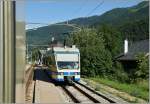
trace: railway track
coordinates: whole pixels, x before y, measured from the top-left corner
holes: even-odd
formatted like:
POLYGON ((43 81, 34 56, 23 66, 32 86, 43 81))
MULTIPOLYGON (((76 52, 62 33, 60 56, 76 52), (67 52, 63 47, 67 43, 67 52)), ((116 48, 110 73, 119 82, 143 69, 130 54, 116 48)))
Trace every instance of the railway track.
POLYGON ((72 101, 72 102, 77 103, 116 103, 116 101, 114 101, 111 99, 102 94, 99 93, 89 87, 88 87, 85 85, 79 82, 73 82, 73 85, 72 86, 66 85, 60 85, 61 89, 63 89, 63 90, 66 94, 67 95, 69 96, 72 101))
POLYGON ((33 94, 32 99, 32 103, 35 103, 35 91, 36 85, 36 81, 34 81, 33 86, 33 94))
POLYGON ((83 84, 82 84, 79 82, 74 82, 72 86, 61 86, 62 88, 66 93, 72 100, 74 103, 114 103, 116 102, 112 100, 105 96, 98 93, 92 89, 88 87, 83 84))
POLYGON ((72 100, 74 103, 95 103, 93 102, 99 103, 99 102, 95 100, 97 99, 91 98, 93 97, 89 95, 85 93, 84 93, 81 91, 75 88, 77 87, 73 86, 62 86, 63 89, 68 95, 72 100))
POLYGON ((74 103, 81 103, 81 101, 73 95, 71 91, 65 86, 61 86, 64 91, 68 94, 74 103))
POLYGON ((28 91, 26 92, 25 101, 27 103, 32 103, 33 99, 33 94, 35 83, 34 85, 35 82, 31 80, 30 81, 30 82, 28 86, 28 91))
POLYGON ((104 95, 98 92, 97 92, 93 89, 79 82, 75 82, 75 84, 79 86, 84 89, 86 90, 83 90, 89 93, 89 94, 94 96, 103 102, 111 103, 115 103, 117 102, 104 95))
MULTIPOLYGON (((72 85, 64 84, 65 83, 61 84, 58 84, 54 82, 52 83, 57 85, 55 85, 55 86, 60 89, 60 94, 61 92, 63 97, 64 95, 64 99, 69 102, 78 103, 114 103, 121 102, 113 99, 114 98, 108 97, 108 96, 98 92, 91 88, 87 86, 86 85, 79 82, 73 82, 73 84, 72 85)), ((35 93, 36 82, 35 77, 37 76, 34 76, 34 84, 33 95, 32 99, 33 97, 32 103, 35 103, 36 101, 35 95, 37 95, 37 93, 35 93)), ((42 74, 45 75, 47 76, 47 74, 42 74)))
POLYGON ((26 87, 25 92, 25 102, 28 103, 32 103, 33 95, 32 96, 33 90, 34 82, 33 79, 33 75, 34 77, 33 73, 33 69, 31 65, 25 72, 25 89, 26 87))

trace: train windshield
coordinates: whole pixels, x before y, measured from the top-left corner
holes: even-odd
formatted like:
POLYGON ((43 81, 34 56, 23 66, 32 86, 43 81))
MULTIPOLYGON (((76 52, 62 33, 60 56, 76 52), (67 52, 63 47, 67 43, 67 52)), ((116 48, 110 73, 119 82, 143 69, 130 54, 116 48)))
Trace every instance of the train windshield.
POLYGON ((59 70, 64 69, 79 69, 79 62, 69 62, 59 61, 58 63, 57 61, 58 68, 59 70))

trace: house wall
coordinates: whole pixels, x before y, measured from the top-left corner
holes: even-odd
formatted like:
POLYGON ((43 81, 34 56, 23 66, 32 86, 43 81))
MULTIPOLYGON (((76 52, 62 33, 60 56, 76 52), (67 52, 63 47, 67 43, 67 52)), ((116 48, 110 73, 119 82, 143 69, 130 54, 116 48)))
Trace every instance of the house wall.
POLYGON ((134 70, 137 66, 137 64, 136 60, 124 60, 120 61, 120 62, 124 68, 127 73, 129 73, 134 70))

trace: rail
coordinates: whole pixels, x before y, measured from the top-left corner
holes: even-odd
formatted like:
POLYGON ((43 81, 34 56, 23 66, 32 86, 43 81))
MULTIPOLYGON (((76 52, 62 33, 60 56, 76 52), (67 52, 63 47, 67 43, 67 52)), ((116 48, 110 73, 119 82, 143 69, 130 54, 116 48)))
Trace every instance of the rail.
POLYGON ((104 95, 97 92, 91 88, 79 82, 75 82, 75 83, 80 85, 81 86, 82 86, 88 90, 101 97, 105 99, 111 103, 117 103, 104 95))
POLYGON ((27 98, 27 92, 28 94, 29 87, 32 82, 34 73, 33 72, 33 66, 32 65, 28 68, 27 69, 25 72, 25 92, 27 98))
POLYGON ((75 103, 81 103, 81 101, 76 98, 66 87, 67 86, 62 86, 63 90, 69 95, 74 102, 75 103))
POLYGON ((66 93, 72 100, 74 103, 101 103, 101 102, 89 94, 87 93, 79 87, 74 84, 70 86, 66 85, 61 86, 62 88, 66 93), (86 97, 86 101, 85 99, 86 97))
POLYGON ((101 103, 99 101, 92 96, 87 93, 80 88, 74 84, 73 87, 79 91, 80 92, 91 100, 95 103, 101 103))

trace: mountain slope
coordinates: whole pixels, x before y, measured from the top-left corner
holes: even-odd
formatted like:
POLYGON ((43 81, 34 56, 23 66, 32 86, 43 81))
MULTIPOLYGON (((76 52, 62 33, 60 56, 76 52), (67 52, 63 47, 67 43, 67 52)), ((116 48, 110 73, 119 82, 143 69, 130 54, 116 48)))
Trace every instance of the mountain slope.
MULTIPOLYGON (((95 27, 104 24, 109 24, 113 26, 114 27, 122 27, 120 28, 124 31, 126 31, 126 29, 124 29, 124 24, 126 24, 125 28, 126 27, 127 29, 127 23, 131 24, 130 23, 132 20, 132 27, 134 23, 134 22, 146 20, 149 16, 149 3, 148 1, 144 1, 136 5, 131 7, 123 8, 117 8, 109 11, 99 16, 95 16, 80 18, 74 19, 68 22, 74 24, 76 24, 82 26, 90 26, 95 27)), ((26 32, 27 39, 27 43, 30 44, 47 44, 50 42, 51 38, 52 37, 56 37, 54 38, 60 41, 63 41, 66 37, 68 32, 73 31, 73 27, 68 26, 64 25, 50 25, 52 26, 47 26, 41 27, 36 30, 31 30, 26 32)), ((147 23, 146 24, 147 26, 147 23)))
POLYGON ((48 44, 53 36, 54 38, 55 36, 55 39, 63 41, 66 36, 68 35, 67 32, 73 31, 73 28, 65 25, 53 25, 51 26, 46 26, 38 28, 35 30, 33 30, 31 29, 26 32, 27 43, 30 44, 48 44))
POLYGON ((116 25, 114 26, 119 25, 120 25, 128 21, 138 20, 149 16, 149 6, 148 1, 144 1, 140 3, 139 4, 132 7, 122 8, 116 8, 105 13, 100 16, 95 16, 84 18, 80 18, 74 19, 68 22, 80 25, 87 25, 89 26, 94 25, 107 24, 116 25))

